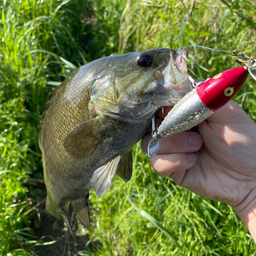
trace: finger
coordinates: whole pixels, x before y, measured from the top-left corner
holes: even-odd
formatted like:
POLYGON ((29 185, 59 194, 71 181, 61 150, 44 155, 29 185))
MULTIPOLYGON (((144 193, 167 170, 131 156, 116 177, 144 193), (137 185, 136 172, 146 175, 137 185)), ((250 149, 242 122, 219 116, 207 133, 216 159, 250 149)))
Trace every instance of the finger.
POLYGON ((179 153, 177 154, 168 154, 156 155, 151 158, 151 165, 160 175, 169 177, 174 173, 178 172, 182 172, 190 168, 195 164, 196 160, 196 156, 194 153, 184 154, 179 153))
MULTIPOLYGON (((203 143, 202 137, 197 133, 195 132, 184 132, 176 134, 166 137, 159 140, 159 149, 157 153, 157 154, 178 153, 185 153, 198 151, 201 147, 203 143)), ((149 142, 152 138, 151 134, 146 136, 144 136, 141 143, 142 147, 145 152, 147 152, 147 147, 149 142)))
POLYGON ((233 101, 229 101, 229 102, 219 109, 214 112, 207 120, 210 122, 216 123, 224 125, 231 124, 240 124, 247 123, 247 122, 252 124, 254 123, 251 119, 245 112, 244 110, 235 103, 233 101))

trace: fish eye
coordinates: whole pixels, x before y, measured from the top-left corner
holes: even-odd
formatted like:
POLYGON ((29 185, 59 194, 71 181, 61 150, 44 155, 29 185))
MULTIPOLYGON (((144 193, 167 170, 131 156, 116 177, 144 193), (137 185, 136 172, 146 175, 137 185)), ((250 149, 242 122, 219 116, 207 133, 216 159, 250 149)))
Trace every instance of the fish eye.
POLYGON ((229 87, 224 90, 224 95, 228 97, 232 95, 234 93, 234 89, 231 87, 229 87))
POLYGON ((140 55, 139 55, 136 61, 137 61, 137 64, 142 67, 149 67, 151 66, 153 61, 153 57, 148 53, 144 53, 140 55))

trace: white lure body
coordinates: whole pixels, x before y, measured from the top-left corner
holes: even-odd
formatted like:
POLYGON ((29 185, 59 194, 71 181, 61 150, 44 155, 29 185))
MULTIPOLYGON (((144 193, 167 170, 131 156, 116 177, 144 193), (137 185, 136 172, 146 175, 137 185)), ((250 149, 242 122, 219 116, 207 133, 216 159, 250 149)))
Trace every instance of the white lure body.
POLYGON ((159 148, 159 143, 158 139, 172 135, 190 129, 195 126, 199 124, 211 115, 214 112, 208 108, 201 100, 198 95, 196 89, 185 95, 173 108, 168 114, 165 118, 155 134, 153 134, 153 138, 150 142, 148 146, 148 154, 150 157, 154 156, 157 152, 159 148))

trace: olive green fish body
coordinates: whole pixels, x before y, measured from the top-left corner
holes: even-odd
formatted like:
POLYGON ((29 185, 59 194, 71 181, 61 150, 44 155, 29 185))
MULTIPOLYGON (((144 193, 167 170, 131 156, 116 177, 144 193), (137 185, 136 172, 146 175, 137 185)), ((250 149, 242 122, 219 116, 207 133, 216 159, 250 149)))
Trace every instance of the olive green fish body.
POLYGON ((91 186, 98 196, 104 194, 110 187, 113 178, 116 173, 126 181, 130 180, 132 173, 132 162, 131 149, 142 137, 147 130, 156 111, 162 106, 172 106, 181 98, 192 89, 187 75, 186 62, 187 50, 156 49, 140 53, 136 52, 127 54, 103 58, 81 67, 70 75, 56 90, 47 104, 42 117, 41 128, 39 136, 39 143, 42 153, 45 181, 48 195, 46 207, 49 212, 58 218, 63 218, 69 226, 68 211, 70 204, 77 217, 86 228, 89 224, 88 203, 88 192, 91 186))

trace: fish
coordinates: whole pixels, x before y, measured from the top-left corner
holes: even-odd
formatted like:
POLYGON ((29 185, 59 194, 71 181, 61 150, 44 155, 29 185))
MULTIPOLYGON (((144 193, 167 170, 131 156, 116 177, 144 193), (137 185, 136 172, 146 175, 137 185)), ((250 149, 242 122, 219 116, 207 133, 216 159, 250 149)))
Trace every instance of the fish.
POLYGON ((248 67, 239 67, 237 68, 230 69, 218 74, 204 82, 183 97, 171 110, 164 119, 157 131, 153 131, 153 137, 148 145, 148 153, 149 157, 153 157, 158 152, 159 146, 159 139, 165 137, 188 130, 198 125, 214 113, 218 109, 224 105, 236 95, 246 80, 248 75, 248 67))
POLYGON ((125 182, 130 181, 132 174, 132 156, 131 151, 134 145, 141 139, 148 129, 156 112, 163 106, 173 106, 185 95, 193 89, 187 71, 188 48, 184 48, 176 50, 165 48, 159 48, 141 52, 133 52, 121 55, 111 56, 102 58, 80 67, 69 76, 57 87, 46 106, 41 119, 41 127, 38 138, 41 151, 47 195, 46 202, 46 210, 56 218, 63 219, 71 232, 70 215, 74 213, 85 229, 89 227, 89 191, 92 187, 98 197, 105 194, 109 189, 115 174, 119 175, 125 182))

